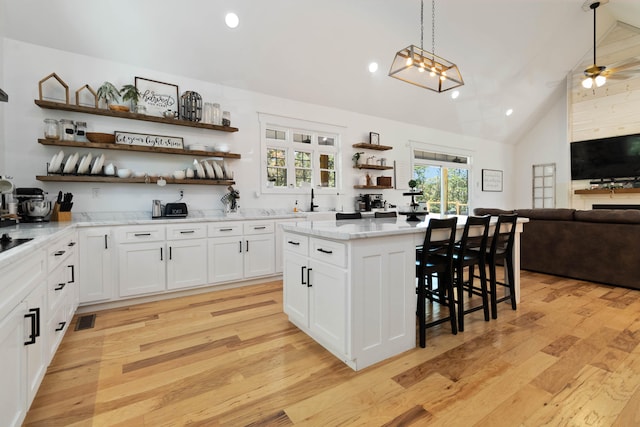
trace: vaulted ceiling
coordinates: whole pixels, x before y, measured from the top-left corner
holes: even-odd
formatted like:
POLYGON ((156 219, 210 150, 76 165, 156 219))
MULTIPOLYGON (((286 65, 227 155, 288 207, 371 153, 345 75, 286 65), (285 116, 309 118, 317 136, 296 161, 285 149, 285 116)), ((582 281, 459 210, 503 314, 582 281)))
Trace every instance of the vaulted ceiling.
MULTIPOLYGON (((101 2, 78 0, 27 0, 19 1, 1 0, 6 14, 1 18, 5 36, 13 39, 287 98, 376 116, 486 139, 514 143, 533 125, 560 91, 564 91, 563 80, 591 54, 593 15, 582 10, 583 0, 437 0, 435 4, 435 53, 458 64, 465 82, 458 99, 452 100, 448 93, 439 94, 390 78, 387 74, 395 52, 411 44, 420 45, 420 0, 408 0, 112 0, 101 2), (240 25, 234 30, 225 27, 224 16, 230 10, 240 16, 240 25), (373 60, 381 65, 374 75, 366 69, 373 60), (515 111, 509 118, 504 114, 509 107, 515 111)), ((640 0, 611 0, 598 9, 598 39, 618 21, 640 28, 640 0)), ((431 50, 431 1, 425 0, 424 47, 431 50)))

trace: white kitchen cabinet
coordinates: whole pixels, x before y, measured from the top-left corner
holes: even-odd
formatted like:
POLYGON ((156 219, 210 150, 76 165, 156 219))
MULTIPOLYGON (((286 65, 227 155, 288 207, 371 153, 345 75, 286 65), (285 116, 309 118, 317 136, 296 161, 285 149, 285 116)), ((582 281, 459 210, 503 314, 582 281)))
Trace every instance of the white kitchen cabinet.
POLYGON ((207 283, 207 239, 189 239, 185 240, 171 241, 167 242, 168 248, 167 271, 167 289, 173 289, 188 288, 203 285, 207 283))
POLYGON ((81 249, 79 252, 79 278, 80 304, 109 300, 114 297, 114 270, 112 231, 112 227, 90 227, 79 229, 79 246, 81 249))
POLYGON ((27 365, 25 345, 25 329, 26 321, 23 317, 27 311, 27 304, 23 302, 14 307, 5 317, 0 319, 0 363, 2 367, 2 385, 0 389, 0 425, 11 427, 20 426, 28 408, 27 401, 27 365))
POLYGON ((274 221, 249 221, 251 222, 218 223, 210 224, 208 233, 209 237, 208 249, 209 271, 209 283, 219 283, 269 275, 275 273, 274 221))
POLYGON ((347 338, 349 291, 347 285, 347 273, 344 268, 346 255, 343 245, 330 241, 287 233, 285 233, 283 243, 285 252, 283 308, 290 320, 335 354, 341 357, 348 354, 347 338))
POLYGON ((0 269, 0 364, 2 368, 0 376, 0 426, 21 426, 29 406, 42 379, 49 361, 46 350, 46 334, 42 325, 46 321, 47 311, 45 274, 47 264, 44 250, 36 250, 13 265, 0 269))
POLYGON ((119 295, 122 297, 163 292, 166 288, 166 278, 165 259, 166 255, 165 244, 162 240, 158 242, 132 243, 122 244, 118 245, 118 264, 119 286, 119 295))

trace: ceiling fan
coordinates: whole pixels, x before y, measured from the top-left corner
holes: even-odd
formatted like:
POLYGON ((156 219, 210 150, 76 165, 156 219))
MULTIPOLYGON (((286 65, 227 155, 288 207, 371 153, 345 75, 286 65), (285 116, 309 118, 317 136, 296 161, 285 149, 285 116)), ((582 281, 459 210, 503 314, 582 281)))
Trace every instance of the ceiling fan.
POLYGON ((623 79, 631 76, 620 73, 624 71, 631 71, 630 69, 640 65, 640 60, 635 60, 623 63, 615 67, 609 68, 597 65, 596 58, 596 10, 600 5, 608 3, 609 0, 586 0, 582 7, 586 11, 593 10, 593 65, 584 70, 585 79, 582 82, 582 86, 587 89, 592 88, 595 82, 596 87, 600 87, 605 84, 607 78, 623 79))

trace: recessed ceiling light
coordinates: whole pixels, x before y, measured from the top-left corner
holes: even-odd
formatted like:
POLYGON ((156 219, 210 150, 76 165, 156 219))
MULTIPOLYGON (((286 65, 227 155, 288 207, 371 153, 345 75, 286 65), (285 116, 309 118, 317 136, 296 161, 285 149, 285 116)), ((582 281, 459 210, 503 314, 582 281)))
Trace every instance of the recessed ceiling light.
POLYGON ((369 71, 369 72, 374 73, 378 70, 378 63, 376 62, 371 62, 368 67, 369 71))
POLYGON ((239 19, 238 15, 232 12, 229 12, 225 17, 225 21, 226 25, 230 28, 236 28, 239 24, 239 19))
POLYGON ((460 94, 458 90, 454 90, 451 94, 451 98, 454 99, 458 98, 459 94, 460 94))
POLYGON ((511 109, 506 110, 505 115, 507 116, 511 116, 513 113, 513 109, 509 108, 511 109))

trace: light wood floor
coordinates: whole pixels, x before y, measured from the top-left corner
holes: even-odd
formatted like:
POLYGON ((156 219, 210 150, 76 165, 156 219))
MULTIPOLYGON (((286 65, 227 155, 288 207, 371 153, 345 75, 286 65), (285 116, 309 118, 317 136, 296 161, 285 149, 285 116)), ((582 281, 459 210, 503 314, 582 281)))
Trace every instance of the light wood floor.
POLYGON ((26 419, 26 426, 282 426, 293 425, 330 426, 340 425, 529 426, 639 426, 640 422, 640 292, 532 273, 522 272, 522 302, 516 312, 507 304, 500 304, 499 319, 484 323, 481 311, 467 317, 465 332, 452 336, 447 323, 428 330, 427 349, 415 349, 359 372, 354 372, 289 323, 282 311, 281 282, 98 312, 94 329, 67 332, 26 419))

